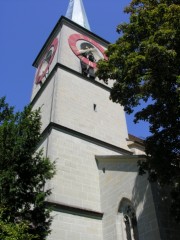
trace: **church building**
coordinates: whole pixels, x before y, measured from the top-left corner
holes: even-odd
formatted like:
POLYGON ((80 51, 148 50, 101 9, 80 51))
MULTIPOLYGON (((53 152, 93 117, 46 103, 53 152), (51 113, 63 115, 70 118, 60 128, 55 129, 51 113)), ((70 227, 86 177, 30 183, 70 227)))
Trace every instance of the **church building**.
POLYGON ((38 147, 44 149, 44 154, 56 163, 56 174, 52 180, 47 183, 47 188, 52 190, 52 195, 46 200, 53 209, 52 213, 53 219, 51 227, 52 231, 47 240, 164 240, 157 215, 157 207, 153 192, 153 187, 147 180, 147 176, 138 176, 137 161, 145 160, 144 148, 142 140, 128 133, 124 110, 121 106, 109 100, 111 86, 105 84, 95 76, 97 61, 101 59, 107 59, 105 51, 109 43, 105 40, 91 31, 85 11, 82 0, 70 0, 66 16, 60 18, 32 65, 37 68, 33 88, 31 101, 34 108, 42 108, 42 140, 38 147))

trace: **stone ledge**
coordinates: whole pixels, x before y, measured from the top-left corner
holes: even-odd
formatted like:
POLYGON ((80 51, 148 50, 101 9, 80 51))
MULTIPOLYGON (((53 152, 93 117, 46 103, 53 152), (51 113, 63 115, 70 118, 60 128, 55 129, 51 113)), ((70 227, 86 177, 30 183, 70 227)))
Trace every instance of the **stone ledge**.
POLYGON ((76 215, 84 217, 91 218, 95 219, 102 220, 103 216, 103 214, 102 212, 98 212, 90 209, 82 208, 76 206, 68 205, 63 203, 51 201, 47 201, 46 203, 52 210, 65 213, 70 214, 76 215))
POLYGON ((77 137, 84 140, 100 146, 114 151, 118 153, 128 155, 132 155, 132 152, 117 146, 103 141, 103 140, 98 139, 85 134, 61 125, 53 122, 50 122, 50 123, 45 129, 42 133, 41 135, 42 137, 42 141, 47 135, 53 129, 63 132, 70 135, 77 137))

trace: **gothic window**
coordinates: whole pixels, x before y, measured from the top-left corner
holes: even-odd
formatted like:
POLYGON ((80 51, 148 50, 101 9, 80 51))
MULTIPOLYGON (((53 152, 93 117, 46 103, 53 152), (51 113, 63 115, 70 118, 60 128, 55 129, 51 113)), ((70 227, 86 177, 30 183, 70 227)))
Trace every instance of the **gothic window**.
POLYGON ((138 240, 138 234, 137 223, 135 210, 130 200, 126 199, 123 199, 120 204, 119 211, 122 215, 121 222, 122 220, 122 228, 124 239, 122 240, 138 240))

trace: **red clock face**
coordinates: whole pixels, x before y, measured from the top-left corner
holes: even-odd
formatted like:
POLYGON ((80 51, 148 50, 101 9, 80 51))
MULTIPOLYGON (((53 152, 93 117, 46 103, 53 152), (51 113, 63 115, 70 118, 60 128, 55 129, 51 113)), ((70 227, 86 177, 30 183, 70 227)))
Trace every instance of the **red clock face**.
POLYGON ((69 37, 68 41, 71 48, 75 55, 83 62, 93 68, 96 68, 97 64, 97 60, 98 61, 101 59, 107 59, 107 57, 104 52, 105 50, 96 42, 88 37, 81 34, 73 34, 69 37))
POLYGON ((59 39, 55 38, 52 43, 47 50, 42 59, 38 68, 37 74, 36 77, 36 84, 40 83, 47 73, 50 65, 51 64, 57 49, 58 44, 58 40, 59 39))

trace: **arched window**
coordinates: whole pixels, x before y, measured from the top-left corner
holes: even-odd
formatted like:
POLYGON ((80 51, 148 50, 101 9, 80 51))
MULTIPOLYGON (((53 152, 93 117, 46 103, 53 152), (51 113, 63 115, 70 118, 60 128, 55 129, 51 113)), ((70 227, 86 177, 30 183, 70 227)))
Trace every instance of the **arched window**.
POLYGON ((119 208, 119 213, 123 216, 121 217, 122 225, 122 234, 124 239, 122 240, 137 240, 139 239, 138 236, 137 219, 136 218, 135 210, 130 200, 124 198, 121 202, 119 208))

